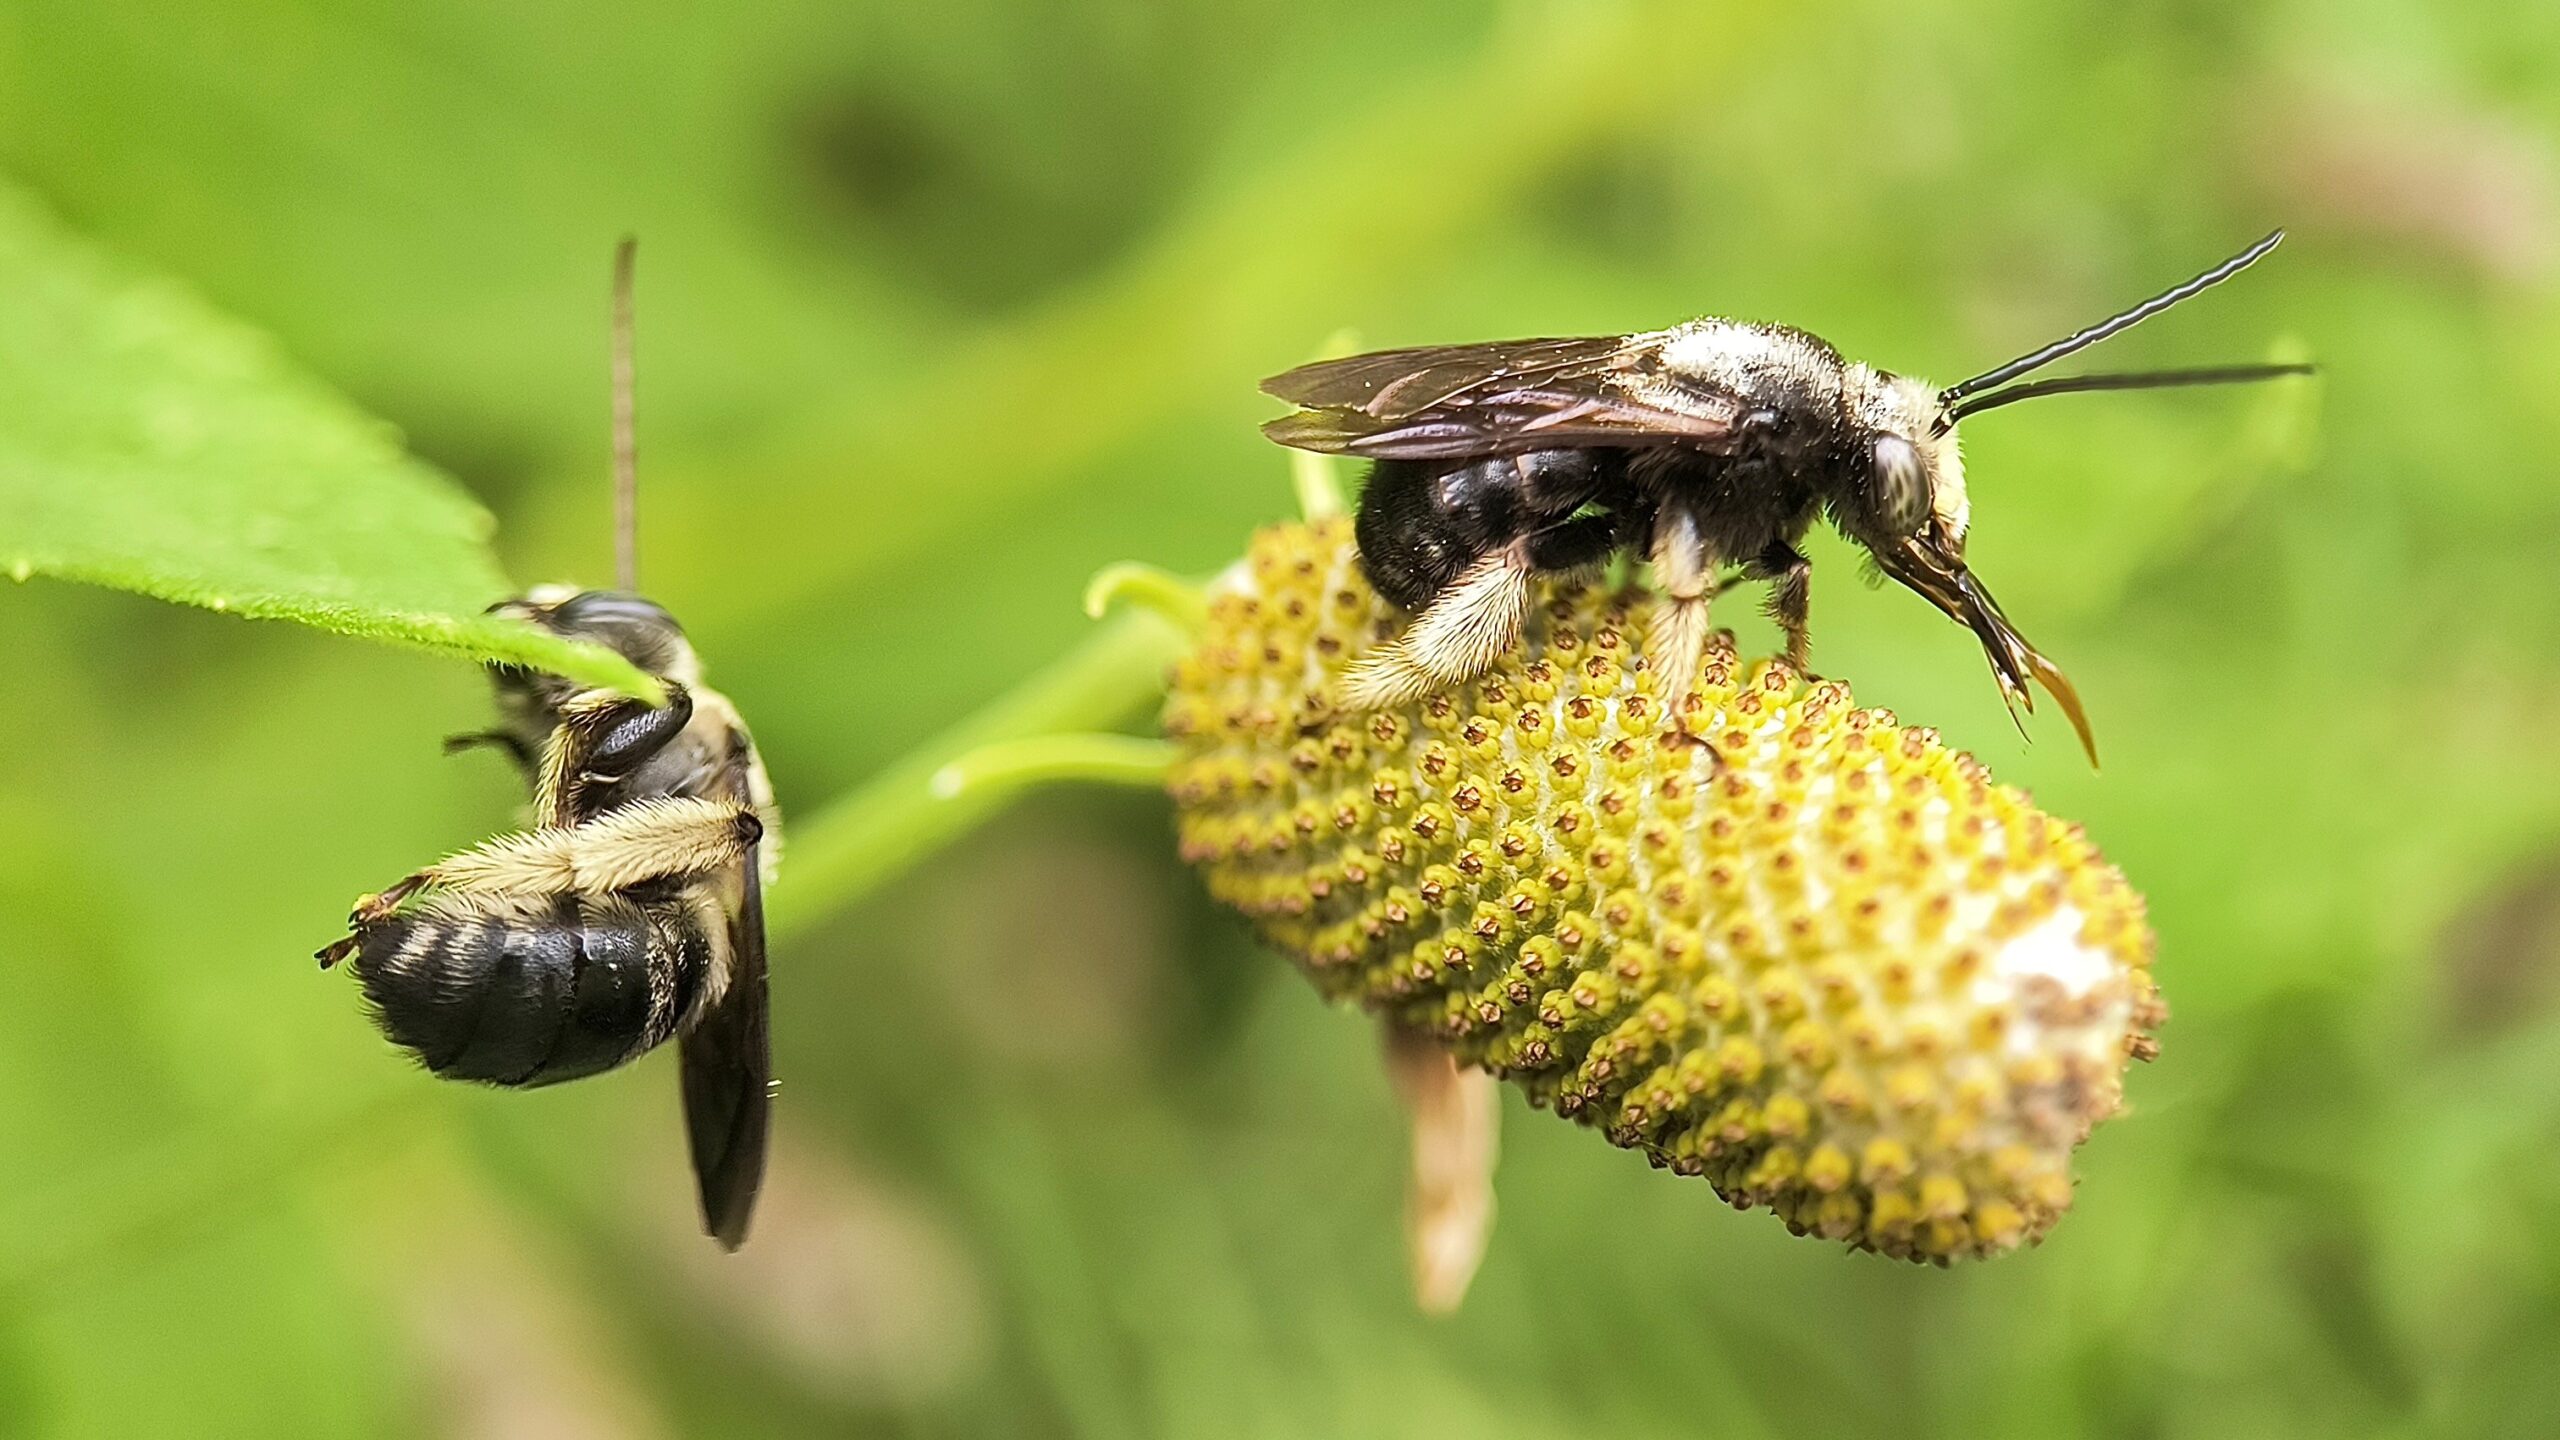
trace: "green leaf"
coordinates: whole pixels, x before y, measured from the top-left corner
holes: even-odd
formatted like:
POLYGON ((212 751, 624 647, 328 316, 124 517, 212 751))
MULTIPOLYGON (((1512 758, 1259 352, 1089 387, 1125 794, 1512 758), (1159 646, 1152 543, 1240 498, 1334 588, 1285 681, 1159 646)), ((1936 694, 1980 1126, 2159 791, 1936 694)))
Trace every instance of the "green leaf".
POLYGON ((42 573, 246 616, 291 620, 332 632, 523 664, 656 698, 656 684, 616 654, 480 612, 510 589, 488 548, 494 519, 454 482, 404 453, 398 435, 292 365, 265 336, 216 312, 172 281, 134 272, 73 235, 20 191, 0 183, 0 567, 20 581, 42 573))

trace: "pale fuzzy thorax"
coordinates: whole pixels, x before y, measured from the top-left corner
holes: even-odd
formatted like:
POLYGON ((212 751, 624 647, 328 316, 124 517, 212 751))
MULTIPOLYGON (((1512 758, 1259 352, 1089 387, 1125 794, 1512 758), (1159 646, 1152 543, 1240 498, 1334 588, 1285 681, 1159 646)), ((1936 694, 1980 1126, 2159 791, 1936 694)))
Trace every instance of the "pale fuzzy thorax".
MULTIPOLYGON (((1902 436, 1918 450, 1929 478, 1932 515, 1951 541, 1961 541, 1969 524, 1969 508, 1958 439, 1952 426, 1941 428, 1938 392, 1924 380, 1882 372, 1862 363, 1843 364, 1835 350, 1812 336, 1785 326, 1704 318, 1665 333, 1659 345, 1664 370, 1739 396, 1786 393, 1818 402, 1834 399, 1862 426, 1902 436)), ((1688 390, 1680 385, 1638 382, 1631 387, 1645 402, 1676 411, 1696 408, 1688 390)))
POLYGON ((672 681, 689 689, 699 690, 702 685, 702 669, 699 658, 689 642, 678 638, 675 659, 662 670, 661 678, 672 681))
MULTIPOLYGON (((1727 393, 1746 396, 1781 392, 1815 400, 1839 394, 1841 371, 1838 354, 1818 339, 1789 327, 1710 318, 1694 321, 1665 333, 1659 350, 1664 370, 1727 393)), ((1695 410, 1697 402, 1682 385, 1637 385, 1637 393, 1648 402, 1674 411, 1695 410)))
POLYGON ((1864 426, 1901 436, 1917 449, 1929 480, 1932 515, 1951 541, 1962 541, 1969 525, 1969 505, 1958 436, 1954 425, 1941 429, 1938 423, 1942 408, 1937 390, 1925 380, 1879 371, 1859 362, 1846 367, 1848 400, 1853 416, 1864 426))

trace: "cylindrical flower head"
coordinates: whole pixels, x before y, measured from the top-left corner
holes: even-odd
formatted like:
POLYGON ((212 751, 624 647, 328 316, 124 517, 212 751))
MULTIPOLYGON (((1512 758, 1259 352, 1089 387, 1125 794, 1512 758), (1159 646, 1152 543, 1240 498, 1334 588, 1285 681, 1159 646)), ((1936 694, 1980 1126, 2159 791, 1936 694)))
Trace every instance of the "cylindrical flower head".
POLYGON ((1184 753, 1171 778, 1183 856, 1326 992, 1441 1037, 1453 1052, 1675 1172, 1704 1175, 1737 1207, 1769 1206, 1794 1230, 1917 1261, 1995 1254, 2042 1235, 2071 1201, 2070 1153, 2120 1102, 2128 1059, 2150 1058, 2161 1019, 2142 900, 2074 826, 2048 817, 1931 732, 1852 704, 1848 687, 1737 659, 1728 636, 1711 644, 1676 734, 1663 723, 1665 686, 1640 657, 1646 596, 1568 580, 1545 585, 1522 643, 1475 684, 1401 708, 1352 713, 1335 705, 1332 686, 1350 660, 1393 633, 1401 617, 1364 579, 1345 523, 1269 528, 1214 597, 1204 640, 1175 670, 1165 725, 1184 753))

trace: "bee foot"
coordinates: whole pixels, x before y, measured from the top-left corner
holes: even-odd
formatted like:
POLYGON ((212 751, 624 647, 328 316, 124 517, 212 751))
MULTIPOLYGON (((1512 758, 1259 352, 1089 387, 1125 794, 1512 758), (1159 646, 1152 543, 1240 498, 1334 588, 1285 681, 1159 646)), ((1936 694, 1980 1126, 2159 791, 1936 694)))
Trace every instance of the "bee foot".
POLYGON ((393 914, 403 902, 427 884, 429 876, 422 872, 406 877, 381 893, 365 895, 359 898, 350 914, 350 924, 357 927, 380 922, 393 914))

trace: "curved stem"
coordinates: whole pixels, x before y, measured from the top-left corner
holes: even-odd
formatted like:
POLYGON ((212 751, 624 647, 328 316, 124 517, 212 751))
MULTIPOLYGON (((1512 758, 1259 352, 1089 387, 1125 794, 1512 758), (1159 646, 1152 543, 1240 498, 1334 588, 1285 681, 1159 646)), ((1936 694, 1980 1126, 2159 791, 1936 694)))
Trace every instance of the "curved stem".
POLYGON ((930 780, 937 799, 997 805, 1031 786, 1055 782, 1081 782, 1148 787, 1161 786, 1178 752, 1170 742, 1115 734, 1061 734, 1037 736, 985 745, 939 769, 930 780))
POLYGON ((1185 630, 1150 609, 1132 609, 1115 616, 1067 655, 817 814, 791 834, 783 877, 770 896, 769 926, 778 940, 807 932, 826 916, 870 894, 972 827, 1032 783, 1051 778, 1129 779, 1161 759, 1136 738, 1062 734, 1122 723, 1161 700, 1164 671, 1191 642, 1185 630), (957 789, 945 790, 944 775, 958 768, 957 789), (1120 741, 1127 748, 1095 746, 1104 738, 1120 741))
POLYGON ((1138 562, 1120 562, 1095 573, 1083 596, 1083 607, 1089 618, 1101 620, 1124 602, 1151 610, 1195 635, 1206 624, 1209 606, 1201 585, 1158 567, 1138 562))

